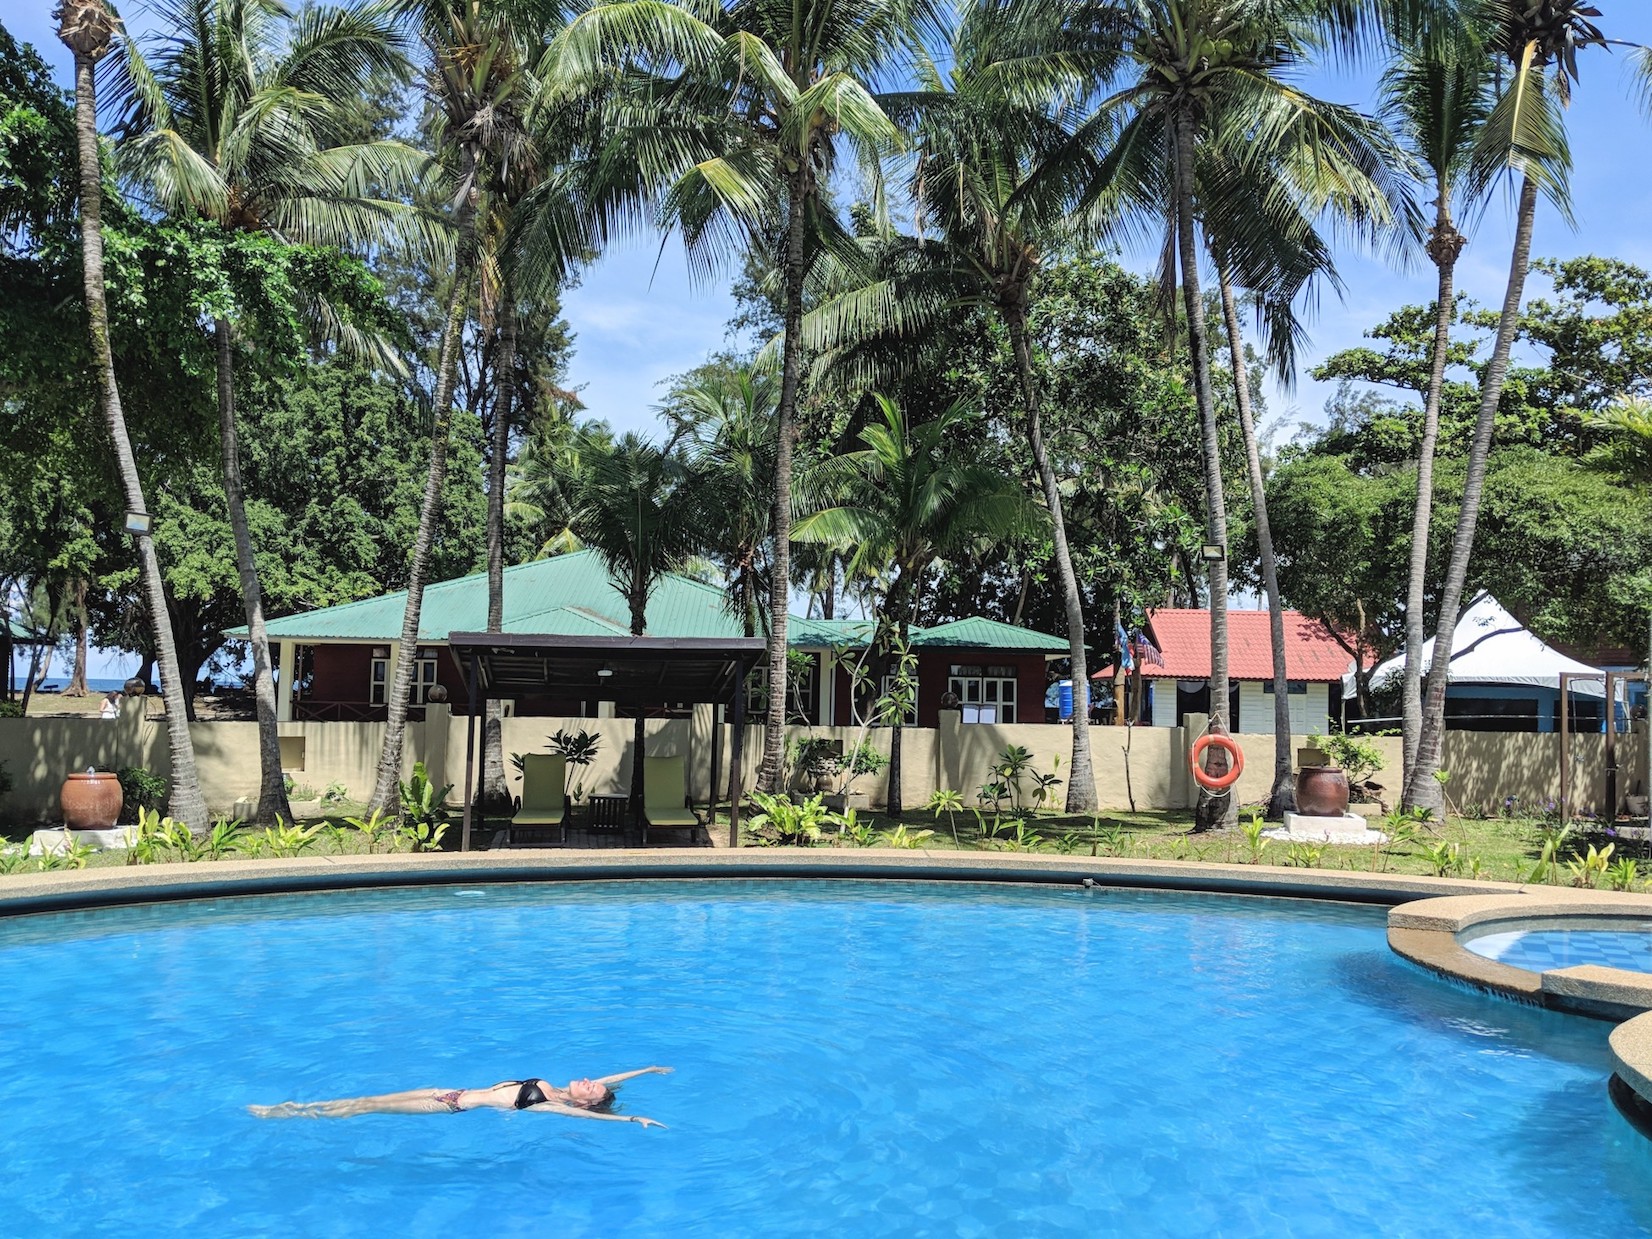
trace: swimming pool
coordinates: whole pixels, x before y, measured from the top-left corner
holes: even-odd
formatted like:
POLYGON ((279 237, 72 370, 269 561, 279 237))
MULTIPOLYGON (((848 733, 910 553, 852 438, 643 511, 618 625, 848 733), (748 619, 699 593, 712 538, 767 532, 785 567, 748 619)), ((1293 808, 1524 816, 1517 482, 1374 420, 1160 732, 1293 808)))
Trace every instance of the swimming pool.
POLYGON ((1607 1025, 1499 1001, 1439 982, 1386 949, 1381 910, 1292 901, 1002 886, 724 881, 490 886, 233 900, 34 917, 0 923, 0 963, 10 987, 0 1015, 11 1068, 0 1146, 15 1203, 0 1228, 30 1236, 88 1233, 499 1235, 1205 1235, 1621 1235, 1652 1226, 1652 1150, 1608 1101, 1607 1025), (261 1123, 244 1112, 246 1103, 623 1071, 658 1062, 678 1070, 626 1086, 623 1107, 665 1122, 668 1132, 516 1112, 261 1123))
POLYGON ((1584 926, 1498 929, 1462 937, 1463 946, 1477 955, 1534 972, 1590 964, 1652 974, 1652 925, 1641 924, 1638 928, 1600 928, 1584 926))

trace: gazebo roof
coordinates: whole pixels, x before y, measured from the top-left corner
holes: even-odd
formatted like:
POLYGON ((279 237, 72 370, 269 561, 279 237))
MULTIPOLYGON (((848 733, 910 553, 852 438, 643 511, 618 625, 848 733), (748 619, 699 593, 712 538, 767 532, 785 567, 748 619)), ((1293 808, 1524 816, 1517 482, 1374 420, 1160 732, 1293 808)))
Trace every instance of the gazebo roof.
POLYGON ((474 659, 479 697, 488 701, 553 692, 561 696, 595 698, 631 707, 676 702, 729 702, 745 672, 762 660, 767 646, 762 638, 728 637, 715 638, 560 635, 524 635, 477 632, 452 632, 447 638, 450 649, 468 669, 474 659))

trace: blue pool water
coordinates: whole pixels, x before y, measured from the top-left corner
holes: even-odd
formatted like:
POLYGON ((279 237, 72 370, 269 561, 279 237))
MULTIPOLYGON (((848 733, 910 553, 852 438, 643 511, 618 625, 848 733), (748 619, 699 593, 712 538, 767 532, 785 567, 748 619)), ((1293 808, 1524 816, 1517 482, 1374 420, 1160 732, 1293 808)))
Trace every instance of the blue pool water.
POLYGON ((1551 928, 1532 930, 1509 930, 1483 934, 1463 941, 1465 947, 1476 954, 1516 967, 1538 972, 1587 964, 1652 973, 1652 930, 1584 929, 1551 928))
POLYGON ((1444 984, 1390 954, 1381 911, 1294 902, 1058 889, 729 882, 491 887, 280 898, 50 916, 0 923, 7 1086, 0 1146, 10 1200, 0 1230, 15 1235, 792 1235, 1081 1236, 1632 1235, 1652 1227, 1652 1150, 1608 1101, 1607 1025, 1510 1004, 1444 984), (523 1113, 260 1122, 245 1104, 620 1071, 657 1062, 677 1069, 624 1087, 623 1108, 667 1123, 668 1131, 523 1113))

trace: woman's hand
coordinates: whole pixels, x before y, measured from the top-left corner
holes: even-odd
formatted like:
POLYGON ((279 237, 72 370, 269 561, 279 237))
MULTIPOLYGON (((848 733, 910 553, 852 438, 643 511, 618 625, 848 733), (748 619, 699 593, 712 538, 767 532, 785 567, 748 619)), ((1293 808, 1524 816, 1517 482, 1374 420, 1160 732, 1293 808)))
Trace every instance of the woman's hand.
POLYGON ((669 1074, 673 1072, 674 1068, 667 1066, 652 1066, 645 1069, 646 1072, 658 1074, 669 1074))
POLYGON ((643 1116, 628 1116, 631 1121, 638 1123, 645 1127, 657 1127, 663 1130, 667 1129, 664 1124, 650 1118, 643 1116))

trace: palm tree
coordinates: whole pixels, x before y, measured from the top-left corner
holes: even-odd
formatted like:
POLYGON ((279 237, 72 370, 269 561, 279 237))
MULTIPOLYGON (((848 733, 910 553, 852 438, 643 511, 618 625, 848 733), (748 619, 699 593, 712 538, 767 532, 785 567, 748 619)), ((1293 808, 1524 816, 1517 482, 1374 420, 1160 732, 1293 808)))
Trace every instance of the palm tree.
POLYGON ((827 363, 851 384, 881 384, 915 364, 911 337, 920 330, 946 330, 959 312, 983 305, 1005 323, 1019 380, 1022 424, 1050 520, 1057 579, 1065 608, 1074 699, 1068 812, 1090 812, 1097 806, 1089 730, 1089 684, 1082 599, 1066 532, 1061 484, 1077 467, 1058 469, 1046 440, 1028 322, 1044 263, 1084 238, 1084 225, 1070 213, 1070 182, 1060 177, 1038 178, 1043 160, 1072 142, 1067 113, 1091 74, 1108 69, 1112 45, 1074 32, 1063 21, 1071 6, 1039 0, 983 0, 970 6, 954 31, 945 68, 925 54, 916 63, 919 91, 885 96, 885 109, 914 130, 909 180, 917 233, 880 246, 884 278, 835 298, 810 315, 809 341, 830 348, 827 363))
POLYGON ((772 523, 776 408, 780 391, 772 367, 757 362, 726 369, 702 368, 689 381, 674 388, 662 411, 672 426, 672 442, 683 444, 698 482, 706 490, 707 541, 731 585, 730 604, 741 618, 745 636, 757 636, 766 625, 760 602, 768 576, 764 555, 772 523))
MULTIPOLYGON (((1079 130, 1078 141, 1100 154, 1083 202, 1102 218, 1135 218, 1163 229, 1163 280, 1168 288, 1180 283, 1195 396, 1201 415, 1207 543, 1215 548, 1208 570, 1211 627, 1210 730, 1226 731, 1228 702, 1227 519, 1204 302, 1198 267, 1198 231, 1217 239, 1235 284, 1263 295, 1264 304, 1288 307, 1291 280, 1303 278, 1291 262, 1281 263, 1280 228, 1289 225, 1290 213, 1275 210, 1313 182, 1309 205, 1340 195, 1364 197, 1387 179, 1385 143, 1376 127, 1352 110, 1316 100, 1288 79, 1303 64, 1330 9, 1322 0, 1123 0, 1102 13, 1124 45, 1133 76, 1104 101, 1094 120, 1079 130)), ((1232 822, 1237 811, 1232 796, 1201 793, 1196 812, 1196 830, 1232 822)), ((1288 359, 1294 324, 1277 311, 1270 321, 1269 353, 1280 363, 1288 359)))
MULTIPOLYGON (((252 4, 231 0, 159 0, 156 24, 169 33, 142 49, 130 41, 119 93, 124 108, 118 164, 162 209, 177 216, 209 220, 229 232, 267 233, 283 240, 356 248, 384 235, 386 224, 402 213, 394 203, 369 197, 364 187, 370 175, 407 169, 412 151, 396 143, 351 144, 344 139, 352 121, 346 104, 360 95, 373 74, 399 74, 403 66, 393 25, 373 10, 308 8, 295 19, 278 0, 252 4)), ((234 328, 225 310, 213 317, 223 481, 253 659, 261 777, 256 818, 264 823, 291 816, 281 768, 276 699, 261 589, 246 512, 235 410, 234 328)))
MULTIPOLYGON (((1435 651, 1448 651, 1460 613, 1497 412, 1522 303, 1539 193, 1545 193, 1566 214, 1570 159, 1562 113, 1577 75, 1577 51, 1592 46, 1606 46, 1606 36, 1589 19, 1599 14, 1586 0, 1481 0, 1477 7, 1492 55, 1505 64, 1507 74, 1470 160, 1470 176, 1482 188, 1507 169, 1520 175, 1509 276, 1491 354, 1481 377, 1481 399, 1471 443, 1458 522, 1437 608, 1435 651)), ((1405 780, 1404 805, 1439 813, 1444 807, 1444 791, 1437 778, 1443 745, 1445 696, 1449 677, 1449 658, 1436 656, 1431 662, 1416 752, 1405 780)))
POLYGON ((387 693, 387 723, 368 811, 391 812, 397 807, 406 722, 428 566, 445 484, 453 402, 462 336, 479 261, 477 214, 490 170, 509 166, 526 135, 508 120, 516 114, 514 104, 530 86, 530 76, 525 66, 528 50, 509 12, 480 0, 426 0, 414 6, 413 18, 426 51, 425 90, 438 120, 437 145, 450 181, 450 219, 453 235, 453 273, 437 362, 432 402, 432 451, 410 563, 398 657, 387 693))
MULTIPOLYGON (((702 548, 704 496, 685 460, 629 431, 615 440, 601 423, 579 427, 561 453, 530 456, 517 481, 516 510, 547 522, 555 532, 546 545, 589 548, 601 558, 616 589, 626 598, 632 635, 646 635, 648 600, 662 577, 679 568, 702 548)), ((631 796, 634 809, 641 807, 645 717, 639 704, 634 725, 631 796)))
MULTIPOLYGON (((903 650, 926 573, 941 557, 1027 535, 1047 519, 1041 509, 996 470, 973 463, 958 451, 955 439, 969 432, 973 416, 960 405, 951 406, 933 421, 913 427, 895 401, 876 395, 879 418, 860 432, 864 447, 821 465, 821 490, 838 495, 838 501, 799 520, 793 532, 798 541, 829 544, 849 553, 849 575, 881 581, 880 629, 891 629, 890 647, 903 650)), ((902 718, 892 715, 887 811, 894 816, 902 812, 900 753, 902 718)), ((880 690, 886 669, 877 666, 873 675, 874 690, 880 690)))
POLYGON ((1425 171, 1433 195, 1434 217, 1423 248, 1437 270, 1436 321, 1418 454, 1418 492, 1413 518, 1407 591, 1402 717, 1403 769, 1408 775, 1414 763, 1422 726, 1421 654, 1423 647, 1428 544, 1432 515, 1434 457, 1438 440, 1441 398, 1455 312, 1455 266, 1468 238, 1455 225, 1454 206, 1470 206, 1471 160, 1490 112, 1490 63, 1484 49, 1461 23, 1442 19, 1446 34, 1427 27, 1414 32, 1382 79, 1384 119, 1425 171))
POLYGON ((876 185, 880 158, 896 146, 900 135, 871 93, 870 84, 908 41, 924 0, 723 0, 715 5, 679 0, 614 0, 594 5, 574 19, 553 44, 549 60, 575 80, 605 82, 617 67, 635 68, 643 83, 632 96, 644 102, 625 131, 631 150, 613 162, 635 169, 639 182, 661 190, 661 223, 680 229, 692 261, 703 270, 769 238, 777 239, 784 287, 780 393, 777 399, 768 664, 770 690, 759 785, 774 792, 782 779, 786 699, 794 418, 802 377, 801 325, 806 280, 828 251, 853 259, 856 248, 822 200, 844 144, 859 156, 864 173, 876 185))
MULTIPOLYGON (((96 363, 101 407, 114 450, 128 508, 136 514, 148 511, 124 417, 113 364, 104 281, 101 221, 102 170, 96 121, 95 65, 110 51, 118 23, 102 0, 65 0, 57 10, 60 38, 73 54, 75 63, 77 148, 80 175, 83 270, 92 351, 96 363)), ((145 520, 145 528, 136 534, 141 572, 163 683, 171 761, 169 814, 195 831, 205 831, 209 819, 202 797, 160 567, 145 520)))

